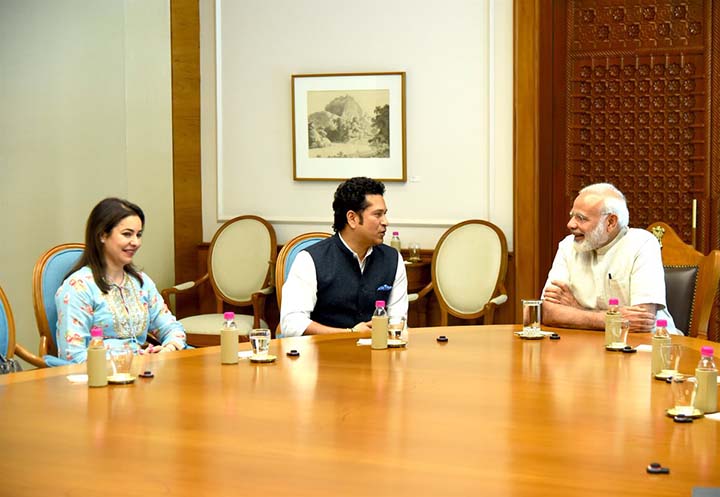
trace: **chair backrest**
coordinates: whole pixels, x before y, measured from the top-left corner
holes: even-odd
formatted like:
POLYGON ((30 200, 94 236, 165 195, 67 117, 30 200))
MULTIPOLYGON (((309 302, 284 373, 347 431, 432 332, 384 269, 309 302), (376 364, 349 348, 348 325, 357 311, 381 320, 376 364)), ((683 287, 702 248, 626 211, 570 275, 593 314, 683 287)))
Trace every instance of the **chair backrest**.
POLYGON ((53 356, 57 356, 57 341, 56 337, 57 321, 57 310, 55 304, 55 294, 69 272, 79 259, 85 247, 83 243, 69 243, 59 245, 48 250, 41 256, 35 265, 33 272, 33 299, 35 316, 41 342, 45 341, 46 353, 53 356))
POLYGON ((299 235, 288 241, 279 252, 275 272, 276 294, 279 310, 281 307, 281 302, 282 286, 298 253, 305 249, 322 240, 331 236, 331 234, 323 232, 311 232, 299 235))
POLYGON ((276 236, 273 227, 265 220, 257 216, 245 215, 229 220, 220 227, 213 238, 208 251, 208 273, 211 284, 217 296, 229 304, 241 306, 250 304, 252 294, 268 286, 272 281, 277 253, 276 236))
POLYGON ((12 311, 8 300, 1 286, 0 289, 0 353, 9 358, 13 357, 15 349, 15 326, 12 311))
POLYGON ((685 243, 667 223, 657 222, 650 225, 647 229, 657 237, 661 245, 662 260, 665 271, 666 295, 667 307, 675 322, 676 327, 689 336, 707 338, 711 314, 720 279, 720 251, 714 249, 706 256, 690 245, 685 243))
POLYGON ((483 315, 490 300, 504 290, 503 284, 507 268, 507 243, 503 232, 492 223, 481 220, 469 220, 450 227, 441 237, 435 249, 432 262, 432 283, 435 294, 442 309, 455 316, 466 319, 474 319, 483 315))

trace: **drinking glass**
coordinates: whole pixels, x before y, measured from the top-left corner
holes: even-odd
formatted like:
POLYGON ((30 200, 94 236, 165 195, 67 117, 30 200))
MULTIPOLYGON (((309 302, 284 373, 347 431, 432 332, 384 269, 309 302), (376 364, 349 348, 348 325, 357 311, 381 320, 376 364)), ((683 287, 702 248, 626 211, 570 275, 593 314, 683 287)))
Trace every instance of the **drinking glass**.
POLYGON ((679 374, 675 374, 672 378, 672 389, 674 413, 675 415, 679 414, 687 416, 692 416, 695 408, 694 405, 698 387, 696 378, 689 375, 679 374))
POLYGON ((541 333, 541 314, 542 300, 522 300, 523 310, 523 333, 527 336, 539 336, 541 333))
POLYGON ((271 333, 269 329, 263 328, 253 329, 248 333, 254 356, 258 358, 263 358, 267 357, 271 338, 271 333))
POLYGON ((420 249, 420 244, 416 242, 409 243, 409 249, 408 262, 421 262, 420 249))
POLYGON ((406 320, 406 316, 391 316, 388 320, 388 333, 389 339, 394 340, 403 340, 403 336, 405 335, 406 320))
POLYGON ((607 348, 614 350, 620 350, 624 348, 627 344, 627 337, 629 332, 630 326, 630 320, 624 320, 620 322, 620 326, 614 327, 610 329, 612 333, 610 337, 610 342, 607 348))
POLYGON ((661 357, 663 366, 660 375, 666 376, 673 376, 677 374, 679 370, 682 348, 680 344, 670 344, 661 346, 661 357))
POLYGON ((127 379, 131 376, 131 368, 134 355, 132 350, 128 347, 116 347, 109 350, 111 374, 109 375, 109 379, 113 379, 120 381, 127 379))

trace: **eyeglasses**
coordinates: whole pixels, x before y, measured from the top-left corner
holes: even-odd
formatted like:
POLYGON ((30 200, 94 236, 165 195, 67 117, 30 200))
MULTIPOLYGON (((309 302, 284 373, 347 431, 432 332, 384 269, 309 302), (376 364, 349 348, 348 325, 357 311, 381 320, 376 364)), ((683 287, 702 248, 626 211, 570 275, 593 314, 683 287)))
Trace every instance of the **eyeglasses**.
MULTIPOLYGON (((570 219, 574 219, 578 222, 586 222, 590 220, 588 217, 580 213, 570 212, 570 219)), ((600 213, 600 220, 602 220, 606 217, 614 213, 604 211, 600 213)))

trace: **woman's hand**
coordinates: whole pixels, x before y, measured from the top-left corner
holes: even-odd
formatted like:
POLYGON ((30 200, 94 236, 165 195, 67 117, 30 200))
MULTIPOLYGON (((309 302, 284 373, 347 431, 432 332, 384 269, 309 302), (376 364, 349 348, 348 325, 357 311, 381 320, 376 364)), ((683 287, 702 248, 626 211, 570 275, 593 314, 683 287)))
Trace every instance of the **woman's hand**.
POLYGON ((145 353, 153 354, 155 353, 159 353, 172 352, 178 350, 174 344, 171 343, 166 345, 150 345, 145 349, 145 353))

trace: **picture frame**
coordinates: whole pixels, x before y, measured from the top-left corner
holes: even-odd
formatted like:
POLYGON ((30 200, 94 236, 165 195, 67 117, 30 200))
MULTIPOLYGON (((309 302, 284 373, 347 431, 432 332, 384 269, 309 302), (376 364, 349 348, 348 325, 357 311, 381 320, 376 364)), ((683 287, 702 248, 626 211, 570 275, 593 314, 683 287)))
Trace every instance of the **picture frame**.
POLYGON ((302 74, 292 75, 293 179, 297 181, 339 181, 358 176, 365 176, 384 181, 406 182, 405 72, 378 72, 374 73, 302 74))

